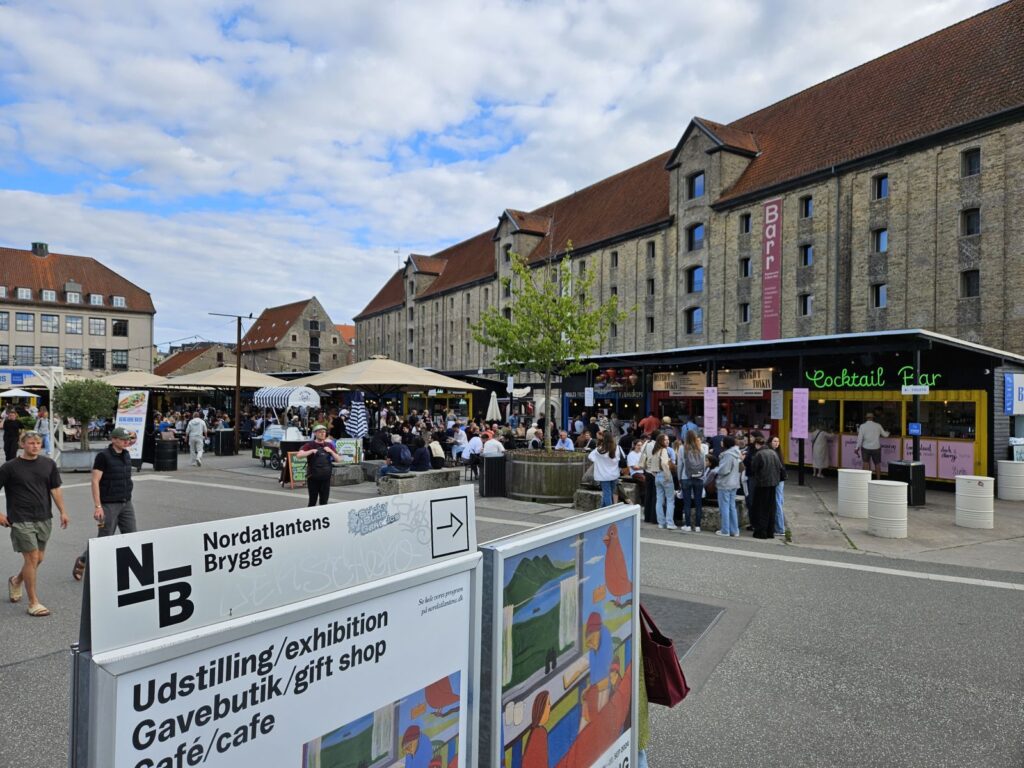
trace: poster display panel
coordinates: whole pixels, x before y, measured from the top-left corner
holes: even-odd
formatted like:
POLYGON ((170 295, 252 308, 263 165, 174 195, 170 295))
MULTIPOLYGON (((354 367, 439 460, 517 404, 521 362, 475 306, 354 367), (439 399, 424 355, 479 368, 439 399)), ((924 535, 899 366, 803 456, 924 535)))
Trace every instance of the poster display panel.
POLYGON ((957 476, 974 474, 974 467, 975 447, 973 442, 967 441, 952 441, 938 440, 937 444, 938 458, 938 477, 944 479, 953 479, 957 476))
POLYGON ((607 768, 636 764, 636 699, 638 687, 638 603, 634 589, 638 579, 639 507, 619 505, 484 545, 484 582, 480 765, 490 768, 607 768))
POLYGON ((338 464, 343 465, 349 465, 358 463, 362 461, 361 440, 356 438, 340 438, 333 441, 336 449, 341 458, 338 464))
MULTIPOLYGON (((125 390, 119 392, 115 418, 115 427, 122 427, 134 433, 138 436, 142 435, 146 425, 149 392, 144 390, 134 391, 125 390)), ((138 439, 127 449, 132 460, 142 460, 142 440, 138 439)))
MULTIPOLYGON (((938 464, 937 441, 930 439, 920 439, 919 443, 920 447, 920 461, 925 465, 925 476, 932 478, 938 477, 938 464)), ((903 439, 903 460, 908 461, 913 461, 913 439, 903 439)))
POLYGON ((718 423, 718 387, 704 387, 704 413, 703 417, 704 431, 705 435, 709 437, 717 433, 718 423))
POLYGON ((806 388, 794 388, 792 396, 792 428, 791 432, 792 436, 798 439, 805 439, 808 437, 809 425, 809 390, 806 388))
POLYGON ((762 293, 761 336, 762 340, 772 340, 781 338, 781 311, 782 211, 783 202, 781 198, 765 202, 763 206, 762 249, 762 293))

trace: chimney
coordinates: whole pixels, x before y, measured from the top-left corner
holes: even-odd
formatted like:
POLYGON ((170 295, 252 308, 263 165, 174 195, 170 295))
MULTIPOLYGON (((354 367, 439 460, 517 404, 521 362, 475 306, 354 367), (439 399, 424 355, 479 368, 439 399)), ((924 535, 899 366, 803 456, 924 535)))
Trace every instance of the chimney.
POLYGON ((45 258, 48 254, 48 244, 41 242, 33 242, 31 249, 34 255, 41 258, 45 258))

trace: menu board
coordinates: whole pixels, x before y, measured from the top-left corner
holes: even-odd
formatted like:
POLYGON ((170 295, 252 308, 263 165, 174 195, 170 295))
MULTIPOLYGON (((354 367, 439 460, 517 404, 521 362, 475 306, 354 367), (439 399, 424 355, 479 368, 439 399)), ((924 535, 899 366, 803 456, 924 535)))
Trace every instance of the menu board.
POLYGON ((974 465, 975 447, 972 441, 964 441, 938 440, 937 444, 938 454, 938 477, 944 479, 953 479, 959 475, 969 475, 974 474, 974 465))
MULTIPOLYGON (((938 478, 938 460, 937 441, 932 439, 920 439, 920 460, 925 466, 925 477, 938 478)), ((913 461, 913 439, 905 439, 903 443, 903 459, 906 461, 913 461)))

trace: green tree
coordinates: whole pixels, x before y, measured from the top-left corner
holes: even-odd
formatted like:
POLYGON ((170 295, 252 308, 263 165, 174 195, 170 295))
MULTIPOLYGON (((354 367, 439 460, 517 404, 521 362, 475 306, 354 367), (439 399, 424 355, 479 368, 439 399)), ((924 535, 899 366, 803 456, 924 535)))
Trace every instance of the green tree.
POLYGON ((95 417, 114 414, 117 406, 117 389, 107 383, 94 379, 65 382, 54 389, 53 408, 62 416, 75 418, 81 424, 81 446, 83 450, 89 450, 88 431, 88 422, 95 417))
MULTIPOLYGON (((502 284, 509 287, 512 298, 502 309, 492 305, 485 310, 479 323, 470 326, 475 340, 496 350, 493 366, 502 373, 514 375, 525 370, 544 377, 546 421, 550 419, 551 381, 554 376, 564 377, 594 369, 598 364, 585 361, 598 350, 610 331, 612 324, 622 322, 630 313, 619 309, 616 295, 599 302, 592 301, 591 292, 597 274, 588 270, 573 272, 571 261, 572 244, 570 240, 564 258, 557 262, 549 260, 541 267, 531 268, 519 254, 511 254, 511 275, 501 279, 502 284)), ((545 450, 551 451, 550 429, 545 429, 545 450)))

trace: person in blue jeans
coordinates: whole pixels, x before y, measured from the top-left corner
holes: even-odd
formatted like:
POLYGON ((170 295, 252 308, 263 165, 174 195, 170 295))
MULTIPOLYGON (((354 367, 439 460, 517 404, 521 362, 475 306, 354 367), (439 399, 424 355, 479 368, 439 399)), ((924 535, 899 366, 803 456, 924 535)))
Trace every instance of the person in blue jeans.
POLYGON ((683 503, 683 525, 681 530, 685 533, 701 531, 703 482, 705 467, 705 461, 700 438, 697 430, 688 430, 686 434, 684 446, 677 457, 679 477, 683 503), (691 509, 693 510, 692 527, 691 526, 691 509))
POLYGON ((737 492, 741 482, 742 456, 734 438, 730 436, 724 436, 722 442, 723 449, 720 455, 716 481, 721 521, 720 530, 716 531, 716 535, 738 537, 739 531, 736 503, 737 492))
MULTIPOLYGON (((784 482, 786 478, 785 465, 783 461, 783 469, 780 481, 776 487, 776 508, 774 526, 774 534, 777 536, 784 536, 786 527, 783 507, 784 497, 784 482)), ((782 462, 781 443, 779 436, 773 436, 770 441, 770 448, 776 452, 782 462)))
POLYGON ((651 454, 647 461, 647 471, 653 475, 656 492, 655 511, 659 528, 676 530, 673 520, 674 498, 675 489, 672 470, 672 463, 669 457, 669 435, 662 433, 658 438, 651 454))
POLYGON ((594 480, 601 484, 602 492, 602 507, 607 507, 617 502, 617 487, 620 475, 619 458, 625 458, 618 446, 617 442, 609 431, 603 435, 601 444, 588 454, 588 458, 594 465, 594 480))

